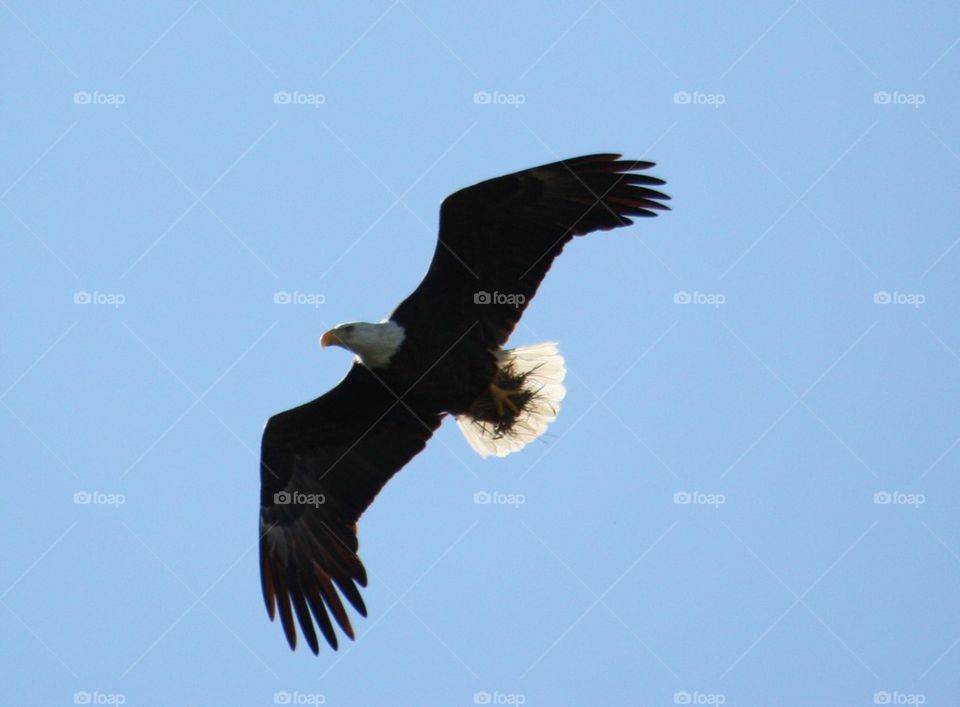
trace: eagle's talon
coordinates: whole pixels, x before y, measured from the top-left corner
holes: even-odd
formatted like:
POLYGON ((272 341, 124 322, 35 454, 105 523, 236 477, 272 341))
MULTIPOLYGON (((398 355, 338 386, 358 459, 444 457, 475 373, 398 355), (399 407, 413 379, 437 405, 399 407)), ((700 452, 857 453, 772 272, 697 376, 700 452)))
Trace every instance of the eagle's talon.
POLYGON ((511 396, 522 392, 518 390, 510 390, 504 389, 494 384, 490 384, 489 388, 491 396, 496 404, 498 415, 503 417, 505 413, 505 408, 509 408, 515 415, 520 413, 520 408, 512 401, 511 396))

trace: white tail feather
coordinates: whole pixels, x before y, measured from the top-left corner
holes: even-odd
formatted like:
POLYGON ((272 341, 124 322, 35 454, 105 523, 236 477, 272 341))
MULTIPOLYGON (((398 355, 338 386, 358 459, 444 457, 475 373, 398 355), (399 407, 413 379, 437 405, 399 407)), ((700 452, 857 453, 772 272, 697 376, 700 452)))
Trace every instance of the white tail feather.
POLYGON ((497 433, 494 426, 465 414, 456 416, 457 423, 470 445, 482 457, 493 456, 502 457, 519 450, 546 431, 548 426, 558 415, 561 401, 567 392, 562 382, 566 373, 563 359, 555 342, 544 342, 538 344, 497 352, 499 366, 505 369, 512 368, 517 374, 525 374, 523 389, 535 392, 535 396, 530 400, 521 412, 519 417, 506 433, 497 433))

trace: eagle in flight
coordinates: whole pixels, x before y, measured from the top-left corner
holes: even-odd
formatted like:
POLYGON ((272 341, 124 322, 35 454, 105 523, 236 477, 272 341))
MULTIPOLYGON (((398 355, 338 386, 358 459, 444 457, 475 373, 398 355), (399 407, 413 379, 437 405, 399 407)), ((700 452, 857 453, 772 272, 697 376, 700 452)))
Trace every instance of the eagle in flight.
POLYGON ((505 350, 504 346, 555 258, 573 237, 633 224, 631 217, 654 217, 669 197, 655 188, 665 182, 643 173, 654 163, 623 159, 617 154, 594 154, 552 163, 478 183, 448 196, 441 205, 438 241, 429 269, 418 287, 383 322, 346 322, 322 334, 320 345, 344 347, 356 356, 345 378, 321 397, 271 417, 264 428, 261 451, 260 566, 263 595, 271 621, 278 612, 290 648, 297 647, 296 622, 313 653, 319 653, 318 630, 334 650, 339 644, 333 621, 352 639, 354 634, 342 597, 365 617, 367 611, 358 588, 367 585, 366 570, 358 556, 357 521, 385 483, 425 447, 446 414, 454 417, 472 448, 482 456, 511 454, 541 434, 556 417, 563 394, 564 363, 553 342, 505 350))

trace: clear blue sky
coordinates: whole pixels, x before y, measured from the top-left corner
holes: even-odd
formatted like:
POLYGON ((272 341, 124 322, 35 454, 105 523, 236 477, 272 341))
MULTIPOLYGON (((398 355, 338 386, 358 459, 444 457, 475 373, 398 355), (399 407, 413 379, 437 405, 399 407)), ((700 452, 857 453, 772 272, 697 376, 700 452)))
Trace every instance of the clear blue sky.
POLYGON ((43 3, 1 2, 0 308, 0 423, 6 487, 0 503, 3 703, 272 704, 283 702, 339 705, 604 704, 850 705, 960 702, 960 352, 958 266, 960 7, 954 2, 561 2, 446 4, 403 0, 353 4, 43 3), (418 283, 433 250, 438 203, 456 188, 517 169, 598 150, 657 161, 675 211, 625 230, 580 239, 559 259, 512 341, 559 340, 569 368, 568 395, 549 436, 507 459, 479 459, 450 422, 381 495, 360 524, 361 554, 372 576, 356 641, 337 653, 291 652, 262 607, 256 559, 259 437, 267 416, 321 394, 345 373, 348 354, 318 348, 317 335, 339 321, 380 319, 418 283), (475 505, 480 491, 519 495, 520 505, 475 505))

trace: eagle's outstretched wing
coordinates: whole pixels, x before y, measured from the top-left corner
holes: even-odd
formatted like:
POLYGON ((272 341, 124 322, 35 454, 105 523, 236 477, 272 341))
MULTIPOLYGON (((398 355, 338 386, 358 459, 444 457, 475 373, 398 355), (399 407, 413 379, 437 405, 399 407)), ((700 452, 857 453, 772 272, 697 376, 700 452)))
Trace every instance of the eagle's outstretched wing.
POLYGON ((650 187, 662 185, 665 181, 638 173, 655 165, 651 162, 619 159, 619 154, 594 154, 552 163, 482 182, 452 194, 442 203, 438 243, 428 271, 420 285, 394 313, 396 319, 415 318, 423 307, 443 308, 465 321, 480 321, 483 340, 491 350, 504 344, 555 259, 574 236, 633 224, 631 217, 649 217, 669 208, 662 202, 670 197, 650 187))
POLYGON ((263 434, 261 458, 260 561, 263 596, 271 619, 278 610, 290 648, 296 647, 295 616, 312 651, 318 654, 319 648, 314 622, 333 649, 338 645, 330 614, 351 639, 354 633, 340 597, 345 597, 362 616, 367 614, 357 586, 366 586, 366 572, 357 554, 356 522, 386 482, 422 449, 440 423, 441 415, 414 411, 407 402, 402 402, 363 364, 355 364, 344 379, 325 395, 307 404, 276 415, 269 420, 263 434))

